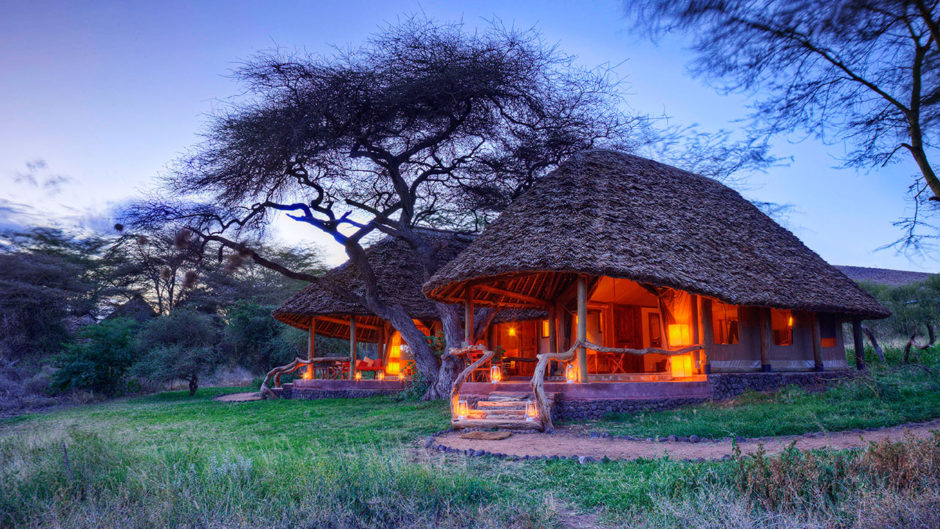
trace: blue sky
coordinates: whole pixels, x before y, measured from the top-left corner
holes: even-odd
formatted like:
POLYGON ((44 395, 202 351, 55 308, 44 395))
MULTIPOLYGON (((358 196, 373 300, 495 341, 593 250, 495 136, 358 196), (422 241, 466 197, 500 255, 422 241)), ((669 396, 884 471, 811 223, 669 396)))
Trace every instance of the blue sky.
MULTIPOLYGON (((627 81, 627 101, 634 110, 655 115, 668 114, 676 124, 697 124, 704 130, 741 127, 737 120, 746 116, 746 97, 721 95, 686 72, 693 55, 679 38, 667 38, 653 44, 621 17, 618 2, 540 2, 479 1, 466 3, 421 1, 382 2, 348 1, 301 2, 257 1, 197 2, 6 2, 0 26, 0 228, 20 222, 58 222, 105 230, 113 207, 152 187, 154 177, 197 140, 207 115, 240 89, 227 76, 243 57, 277 46, 329 53, 331 45, 356 45, 386 22, 417 12, 439 21, 463 21, 467 26, 484 25, 493 18, 520 28, 534 27, 585 66, 612 64, 627 81)), ((751 176, 739 189, 746 197, 794 205, 785 225, 831 263, 935 271, 939 265, 931 258, 910 259, 891 250, 875 251, 900 235, 892 223, 906 214, 910 206, 903 197, 914 165, 908 161, 869 173, 838 169, 841 148, 795 137, 775 141, 775 154, 794 158, 791 164, 751 176)), ((342 251, 325 238, 311 236, 304 227, 281 223, 278 236, 288 241, 322 245, 331 263, 343 261, 342 251)))

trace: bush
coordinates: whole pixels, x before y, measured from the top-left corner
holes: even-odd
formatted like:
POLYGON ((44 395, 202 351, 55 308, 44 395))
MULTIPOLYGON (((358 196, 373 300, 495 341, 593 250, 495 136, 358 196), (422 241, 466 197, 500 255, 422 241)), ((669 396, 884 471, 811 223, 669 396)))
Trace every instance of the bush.
POLYGON ((307 334, 280 323, 271 316, 271 307, 261 305, 247 301, 240 300, 225 312, 225 327, 222 334, 222 346, 226 352, 226 356, 234 364, 246 367, 256 372, 266 372, 275 366, 289 362, 297 356, 305 356, 307 334))
POLYGON ((218 365, 221 357, 214 345, 217 340, 218 333, 213 316, 199 313, 189 309, 177 309, 167 316, 159 317, 147 323, 136 339, 136 346, 141 355, 141 361, 134 366, 134 373, 141 378, 156 382, 169 382, 175 380, 183 380, 189 383, 190 396, 198 389, 199 377, 208 373, 218 365))
POLYGON ((137 329, 137 323, 129 319, 116 318, 83 328, 77 340, 66 345, 66 353, 59 359, 60 368, 53 378, 53 388, 60 391, 76 388, 112 395, 122 392, 125 376, 136 359, 136 351, 134 347, 134 336, 137 329))

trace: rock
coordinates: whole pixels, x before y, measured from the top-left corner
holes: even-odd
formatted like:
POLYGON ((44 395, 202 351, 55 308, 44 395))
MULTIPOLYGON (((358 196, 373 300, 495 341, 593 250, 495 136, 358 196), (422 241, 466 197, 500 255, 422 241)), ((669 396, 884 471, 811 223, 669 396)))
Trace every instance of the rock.
POLYGON ((434 443, 435 440, 434 437, 428 437, 424 445, 426 449, 431 447, 434 443))
POLYGON ((697 443, 700 441, 700 437, 694 434, 689 436, 689 442, 693 443, 697 443))
POLYGON ((734 440, 736 443, 742 443, 746 441, 745 438, 744 438, 740 436, 736 436, 735 435, 734 440))
POLYGON ((667 438, 668 441, 672 442, 676 442, 677 440, 677 436, 673 435, 669 435, 667 438))
POLYGON ((587 456, 582 456, 578 458, 578 463, 582 465, 589 464, 587 463, 595 462, 595 459, 591 457, 587 456))

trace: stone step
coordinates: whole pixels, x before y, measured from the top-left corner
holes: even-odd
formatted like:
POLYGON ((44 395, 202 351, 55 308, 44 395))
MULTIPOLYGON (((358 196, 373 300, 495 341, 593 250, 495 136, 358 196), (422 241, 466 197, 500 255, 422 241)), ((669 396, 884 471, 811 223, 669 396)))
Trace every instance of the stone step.
POLYGON ((482 400, 477 402, 477 408, 499 408, 514 409, 512 408, 524 409, 527 401, 498 401, 482 400))
POLYGON ((533 421, 505 419, 474 419, 469 418, 465 419, 454 419, 451 425, 458 429, 467 428, 495 428, 518 429, 540 429, 542 425, 537 421, 533 421))
POLYGON ((498 411, 487 411, 483 418, 488 419, 511 419, 518 418, 525 419, 525 410, 500 410, 498 411))
POLYGON ((487 394, 487 400, 492 401, 525 401, 533 398, 531 393, 510 392, 494 391, 487 394))

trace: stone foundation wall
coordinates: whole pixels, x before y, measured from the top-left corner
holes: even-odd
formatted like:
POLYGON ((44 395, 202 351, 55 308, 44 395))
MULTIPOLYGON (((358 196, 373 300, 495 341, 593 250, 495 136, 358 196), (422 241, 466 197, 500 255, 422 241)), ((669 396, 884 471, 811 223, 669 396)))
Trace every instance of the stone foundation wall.
POLYGON ((708 400, 704 398, 661 398, 657 399, 615 399, 593 400, 556 400, 552 414, 553 421, 560 420, 573 420, 596 419, 612 413, 635 413, 645 411, 664 410, 704 402, 708 400))
POLYGON ((597 399, 586 400, 557 397, 553 411, 553 420, 573 420, 596 419, 612 413, 633 413, 663 410, 714 400, 726 400, 748 391, 773 391, 789 385, 821 389, 835 382, 855 376, 855 371, 849 370, 840 371, 806 372, 734 373, 710 374, 708 378, 711 389, 711 399, 705 398, 597 399))
POLYGON ((803 387, 821 389, 834 382, 855 376, 855 372, 850 370, 842 370, 838 371, 808 372, 735 373, 710 374, 708 378, 712 388, 712 400, 723 400, 731 398, 748 391, 773 391, 789 385, 797 385, 803 387))
POLYGON ((284 384, 281 389, 280 396, 286 399, 312 400, 321 399, 344 398, 359 398, 383 395, 390 395, 399 393, 402 389, 329 389, 293 388, 291 384, 284 384))

